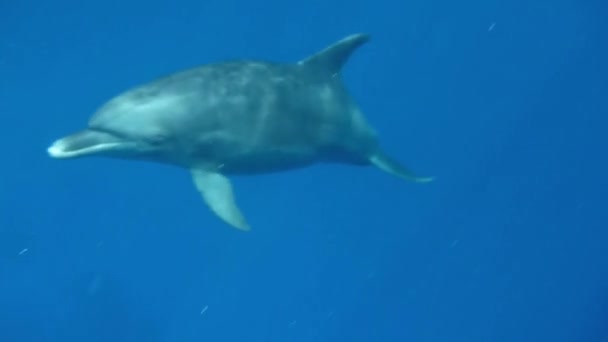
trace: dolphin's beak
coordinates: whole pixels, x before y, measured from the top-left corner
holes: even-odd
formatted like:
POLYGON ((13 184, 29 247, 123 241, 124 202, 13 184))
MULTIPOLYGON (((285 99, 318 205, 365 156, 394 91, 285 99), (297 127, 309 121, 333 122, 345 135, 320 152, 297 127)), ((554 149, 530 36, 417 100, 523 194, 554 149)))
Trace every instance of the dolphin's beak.
POLYGON ((51 157, 59 159, 64 159, 81 157, 93 155, 98 155, 111 154, 125 149, 130 143, 112 134, 100 131, 86 129, 77 133, 62 138, 54 142, 47 150, 51 157))

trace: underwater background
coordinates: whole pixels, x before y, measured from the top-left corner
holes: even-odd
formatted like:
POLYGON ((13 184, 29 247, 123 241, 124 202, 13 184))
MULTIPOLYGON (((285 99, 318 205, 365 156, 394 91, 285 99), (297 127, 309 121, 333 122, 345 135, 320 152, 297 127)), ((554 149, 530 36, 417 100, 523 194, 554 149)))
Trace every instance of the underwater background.
POLYGON ((0 11, 0 342, 80 341, 350 341, 608 341, 608 4, 601 0, 450 1, 446 0, 277 1, 213 0, 141 1, 1 0, 0 11), (354 53, 342 72, 346 84, 376 130, 386 151, 421 174, 437 177, 429 184, 411 184, 371 168, 327 164, 280 174, 233 178, 236 196, 253 229, 249 234, 230 229, 206 208, 185 170, 153 164, 96 158, 60 162, 47 157, 46 148, 56 139, 83 127, 99 105, 126 89, 187 67, 240 57, 293 63, 356 31, 370 33, 372 40, 354 53))

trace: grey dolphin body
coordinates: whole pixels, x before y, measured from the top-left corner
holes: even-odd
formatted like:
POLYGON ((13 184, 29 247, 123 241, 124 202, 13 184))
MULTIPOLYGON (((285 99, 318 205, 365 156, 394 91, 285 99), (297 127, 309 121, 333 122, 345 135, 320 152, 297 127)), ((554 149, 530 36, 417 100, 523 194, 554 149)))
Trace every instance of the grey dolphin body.
POLYGON ((178 166, 190 170, 196 187, 209 207, 227 223, 240 230, 248 230, 249 226, 236 204, 228 175, 269 173, 303 167, 321 162, 333 162, 357 165, 373 165, 391 174, 416 182, 426 182, 432 179, 417 176, 381 151, 374 131, 366 122, 360 110, 348 93, 339 76, 341 69, 353 51, 369 39, 364 33, 346 37, 321 51, 297 63, 274 63, 245 60, 210 64, 173 74, 127 91, 112 99, 100 108, 90 120, 87 129, 58 140, 47 149, 53 158, 72 158, 88 156, 101 156, 145 160, 178 166))

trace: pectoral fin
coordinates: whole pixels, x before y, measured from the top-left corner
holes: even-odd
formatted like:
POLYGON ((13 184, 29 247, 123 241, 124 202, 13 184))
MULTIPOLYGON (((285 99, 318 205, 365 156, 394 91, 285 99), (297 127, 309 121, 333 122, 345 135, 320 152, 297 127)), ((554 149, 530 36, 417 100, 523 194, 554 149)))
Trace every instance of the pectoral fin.
POLYGON ((191 172, 195 186, 202 196, 206 203, 214 213, 227 223, 240 230, 247 231, 251 229, 240 211, 235 201, 230 180, 225 176, 219 173, 198 169, 193 169, 191 172))
POLYGON ((406 167, 393 159, 382 153, 378 152, 369 158, 371 163, 380 169, 388 173, 401 178, 411 181, 419 183, 425 183, 433 181, 433 177, 421 177, 415 174, 410 170, 406 167))

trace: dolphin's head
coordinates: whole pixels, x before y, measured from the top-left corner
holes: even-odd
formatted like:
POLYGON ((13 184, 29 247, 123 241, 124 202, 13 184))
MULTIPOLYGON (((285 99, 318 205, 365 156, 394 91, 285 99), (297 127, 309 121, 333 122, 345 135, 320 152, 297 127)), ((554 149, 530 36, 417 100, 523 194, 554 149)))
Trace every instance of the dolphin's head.
POLYGON ((81 131, 62 138, 56 141, 48 148, 48 152, 51 157, 62 159, 92 156, 100 156, 130 159, 144 159, 172 163, 168 156, 176 157, 170 152, 174 149, 177 126, 176 128, 171 117, 179 116, 183 108, 179 95, 167 94, 160 94, 152 89, 140 88, 114 98, 101 107, 90 120, 87 128, 81 131))

